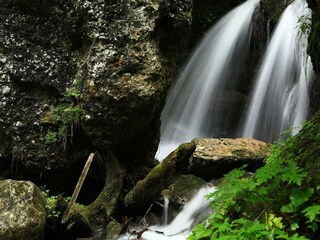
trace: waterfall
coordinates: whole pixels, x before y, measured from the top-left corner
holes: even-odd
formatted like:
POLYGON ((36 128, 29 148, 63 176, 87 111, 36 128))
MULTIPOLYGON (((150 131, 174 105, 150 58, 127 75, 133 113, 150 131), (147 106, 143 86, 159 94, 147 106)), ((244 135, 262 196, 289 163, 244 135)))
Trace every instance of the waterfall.
POLYGON ((245 115, 243 127, 240 130, 240 135, 244 137, 251 137, 270 142, 278 139, 280 134, 284 131, 292 128, 291 134, 297 133, 306 119, 308 112, 308 89, 311 83, 313 76, 312 64, 310 58, 307 54, 307 40, 310 29, 311 13, 305 0, 296 0, 286 8, 282 15, 270 42, 260 68, 247 112, 245 115))
POLYGON ((161 160, 181 143, 189 141, 196 137, 212 137, 218 135, 217 127, 219 124, 219 132, 223 131, 223 125, 227 115, 220 107, 218 101, 223 97, 223 93, 228 89, 232 89, 232 86, 238 84, 238 77, 246 58, 250 43, 252 28, 252 15, 259 1, 260 0, 249 0, 230 12, 219 21, 206 35, 194 52, 171 90, 167 99, 167 103, 162 113, 161 139, 158 151, 156 157, 161 160))
MULTIPOLYGON (((210 213, 212 213, 209 203, 209 201, 204 197, 208 194, 216 190, 216 187, 211 187, 206 185, 199 190, 188 203, 184 206, 182 210, 169 225, 165 226, 150 226, 147 231, 142 234, 142 240, 185 240, 189 236, 194 225, 199 223, 205 220, 210 213)), ((119 238, 119 240, 130 240, 136 239, 136 235, 124 235, 119 238)))
MULTIPOLYGON (((218 122, 224 120, 224 115, 217 116, 217 103, 223 91, 237 80, 237 75, 246 56, 251 36, 251 20, 253 12, 259 0, 249 0, 225 16, 211 29, 195 51, 169 94, 166 106, 162 114, 162 135, 157 157, 162 159, 182 142, 186 142, 196 137, 217 135, 215 127, 218 122)), ((306 53, 311 13, 305 0, 297 0, 288 6, 282 15, 274 33, 271 38, 269 44, 258 73, 243 122, 240 132, 242 136, 253 137, 271 142, 278 138, 282 131, 292 128, 291 133, 295 135, 308 115, 308 92, 313 76, 312 64, 310 58, 306 53)), ((152 226, 142 233, 142 240, 173 240, 186 239, 195 224, 205 219, 210 212, 209 202, 205 199, 205 195, 217 188, 203 187, 183 209, 170 224, 162 226, 152 226)), ((123 236, 119 239, 133 239, 137 236, 123 236)))

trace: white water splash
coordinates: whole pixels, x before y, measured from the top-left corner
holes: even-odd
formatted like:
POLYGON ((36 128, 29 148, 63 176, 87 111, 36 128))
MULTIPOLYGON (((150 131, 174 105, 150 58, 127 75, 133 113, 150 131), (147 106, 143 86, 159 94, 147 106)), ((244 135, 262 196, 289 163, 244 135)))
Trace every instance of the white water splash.
MULTIPOLYGON (((209 201, 206 199, 206 195, 216 190, 216 187, 204 186, 206 187, 201 188, 190 201, 190 202, 186 204, 182 210, 168 226, 153 226, 147 228, 150 230, 143 232, 141 240, 185 240, 190 234, 193 227, 197 224, 205 220, 210 213, 212 213, 209 205, 209 201)), ((122 236, 117 240, 131 240, 136 239, 135 235, 128 235, 122 236)))
POLYGON ((174 86, 171 90, 167 99, 167 103, 162 113, 161 119, 162 123, 161 130, 161 141, 156 157, 161 160, 177 147, 180 143, 189 141, 196 137, 210 137, 215 136, 216 127, 218 122, 223 122, 226 116, 217 112, 219 105, 217 102, 221 97, 225 89, 233 84, 237 83, 239 73, 245 61, 250 43, 252 28, 252 15, 259 1, 260 0, 249 0, 230 12, 217 23, 208 33, 196 49, 174 86))
POLYGON ((270 42, 260 69, 252 95, 249 108, 245 118, 243 127, 240 131, 241 137, 252 137, 270 142, 276 140, 283 131, 292 128, 292 134, 296 134, 307 117, 309 100, 308 89, 311 84, 313 76, 312 64, 310 58, 306 53, 308 40, 308 29, 307 25, 310 24, 311 12, 305 0, 297 0, 289 5, 282 15, 270 42))

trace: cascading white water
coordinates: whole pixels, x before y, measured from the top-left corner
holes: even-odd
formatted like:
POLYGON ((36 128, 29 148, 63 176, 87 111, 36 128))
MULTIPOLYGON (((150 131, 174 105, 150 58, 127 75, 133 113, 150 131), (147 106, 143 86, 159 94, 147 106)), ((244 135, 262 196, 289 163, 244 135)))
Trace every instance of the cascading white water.
POLYGON ((169 208, 169 202, 170 202, 168 198, 166 197, 164 197, 164 201, 163 212, 163 225, 166 226, 167 226, 168 222, 169 208))
MULTIPOLYGON (((189 236, 194 225, 199 223, 205 220, 208 215, 212 212, 209 203, 209 201, 204 197, 208 194, 216 190, 216 187, 205 186, 200 189, 190 201, 190 202, 185 205, 182 210, 169 225, 165 226, 150 226, 147 231, 142 234, 142 240, 185 240, 189 236)), ((119 240, 130 240, 136 239, 136 235, 124 236, 120 236, 119 240)))
POLYGON ((243 127, 240 131, 241 137, 252 137, 270 142, 276 140, 283 131, 292 128, 292 134, 297 133, 308 114, 308 89, 313 77, 312 63, 307 53, 308 24, 310 27, 311 12, 305 0, 297 0, 288 6, 282 15, 268 47, 257 78, 255 87, 253 91, 248 110, 245 117, 243 127))
POLYGON ((195 51, 169 94, 166 105, 162 113, 161 139, 158 151, 156 157, 161 160, 182 142, 187 142, 196 137, 211 137, 217 135, 215 127, 227 117, 220 112, 218 113, 219 106, 218 102, 226 88, 230 88, 232 84, 237 83, 238 76, 242 66, 245 61, 250 43, 252 28, 252 15, 259 1, 260 0, 249 0, 233 10, 220 20, 207 34, 195 51))

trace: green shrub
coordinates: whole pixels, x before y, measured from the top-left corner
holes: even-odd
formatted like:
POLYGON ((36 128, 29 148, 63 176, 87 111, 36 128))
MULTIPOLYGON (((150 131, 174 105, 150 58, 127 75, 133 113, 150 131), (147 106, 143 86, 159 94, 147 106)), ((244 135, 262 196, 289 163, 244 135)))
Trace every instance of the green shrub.
POLYGON ((320 188, 320 176, 319 172, 320 158, 320 114, 317 114, 312 121, 307 122, 303 130, 298 135, 289 138, 285 141, 274 144, 272 148, 272 154, 266 161, 265 166, 257 170, 251 178, 246 177, 244 168, 234 170, 227 174, 216 192, 211 193, 208 197, 211 201, 211 206, 215 214, 211 216, 203 223, 195 227, 188 240, 227 239, 288 239, 292 240, 313 239, 318 235, 320 219, 320 196, 318 192, 320 188))

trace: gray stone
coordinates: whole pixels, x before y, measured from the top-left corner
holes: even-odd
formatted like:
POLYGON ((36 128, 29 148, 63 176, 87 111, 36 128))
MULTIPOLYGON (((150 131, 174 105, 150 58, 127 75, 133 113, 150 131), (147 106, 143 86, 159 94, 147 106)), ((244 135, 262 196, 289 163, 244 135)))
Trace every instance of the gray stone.
POLYGON ((263 165, 263 161, 270 155, 270 144, 265 143, 254 139, 249 138, 227 139, 229 138, 213 139, 198 138, 191 141, 195 144, 196 148, 191 157, 189 163, 189 171, 190 173, 205 179, 210 180, 214 178, 219 178, 233 169, 246 164, 248 165, 248 169, 253 170, 263 165))
POLYGON ((11 240, 20 240, 24 239, 33 240, 40 240, 44 238, 44 232, 46 215, 45 206, 45 200, 39 188, 30 182, 25 181, 3 180, 0 183, 0 239, 11 240))

